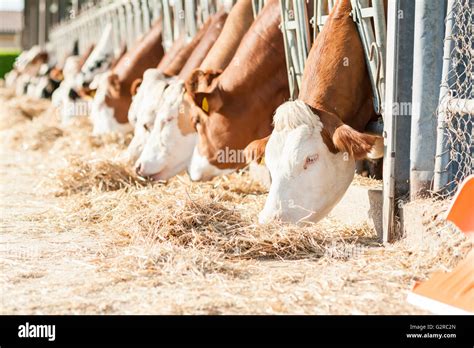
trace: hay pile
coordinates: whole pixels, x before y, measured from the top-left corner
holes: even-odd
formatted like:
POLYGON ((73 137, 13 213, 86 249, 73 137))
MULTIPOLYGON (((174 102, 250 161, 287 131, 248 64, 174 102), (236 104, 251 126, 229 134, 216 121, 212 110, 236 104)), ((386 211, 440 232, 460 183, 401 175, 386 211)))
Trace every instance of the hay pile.
POLYGON ((0 94, 0 130, 5 130, 27 121, 30 121, 44 113, 50 106, 50 102, 45 100, 39 100, 26 97, 14 97, 8 93, 5 92, 0 94))
POLYGON ((101 191, 113 191, 125 188, 138 187, 142 187, 145 181, 135 175, 133 171, 122 163, 105 160, 95 160, 85 161, 78 157, 74 157, 68 160, 67 165, 59 170, 53 178, 54 182, 60 187, 56 194, 57 196, 74 194, 79 192, 86 193, 90 192, 94 189, 101 191))
MULTIPOLYGON (((89 304, 78 313, 168 313, 172 314, 221 313, 241 314, 252 313, 360 314, 365 313, 394 314, 424 313, 406 303, 406 294, 416 280, 424 279, 433 271, 451 269, 467 251, 468 245, 462 235, 442 222, 442 213, 446 208, 446 202, 433 202, 436 219, 426 222, 432 226, 424 248, 403 240, 388 246, 379 245, 373 230, 366 225, 348 226, 327 218, 316 225, 298 226, 280 224, 258 225, 255 220, 266 199, 266 190, 243 172, 215 179, 207 183, 192 183, 186 175, 178 176, 168 182, 148 183, 137 177, 131 168, 123 165, 120 158, 130 139, 130 135, 113 135, 106 137, 91 137, 91 128, 87 118, 79 118, 67 126, 61 126, 55 116, 44 113, 31 121, 16 126, 17 143, 11 143, 12 148, 22 149, 22 155, 41 158, 34 174, 42 178, 37 186, 40 193, 57 203, 53 208, 23 218, 41 230, 61 234, 84 236, 98 246, 96 254, 81 261, 81 267, 93 267, 95 280, 85 279, 81 288, 74 293, 93 293, 96 306, 89 304), (45 146, 30 146, 36 141, 45 146)), ((73 282, 65 273, 60 294, 73 299, 66 284, 73 282)), ((65 313, 69 309, 53 307, 48 313, 65 313)), ((378 183, 363 181, 362 184, 373 186, 378 183)))

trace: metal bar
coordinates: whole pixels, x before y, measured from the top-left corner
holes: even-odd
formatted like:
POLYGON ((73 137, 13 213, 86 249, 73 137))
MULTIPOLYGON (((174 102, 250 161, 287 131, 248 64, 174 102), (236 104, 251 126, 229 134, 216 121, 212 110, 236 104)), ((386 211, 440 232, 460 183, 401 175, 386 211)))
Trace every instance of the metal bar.
POLYGON ((173 30, 172 19, 171 8, 168 0, 163 0, 162 5, 163 5, 162 9, 163 13, 163 46, 166 52, 169 50, 173 43, 173 30))
POLYGON ((194 0, 187 0, 184 4, 185 18, 186 33, 189 41, 191 39, 196 35, 197 31, 196 12, 196 5, 194 0))
POLYGON ((433 178, 436 152, 436 120, 435 116, 438 105, 443 63, 442 59, 444 31, 445 27, 444 22, 446 11, 446 0, 421 0, 416 2, 415 19, 413 82, 413 96, 411 134, 410 165, 410 195, 412 200, 422 196, 426 196, 431 188, 433 178))
POLYGON ((383 243, 395 241, 397 229, 396 217, 398 212, 398 201, 409 192, 410 164, 410 142, 411 114, 410 109, 406 115, 400 113, 401 105, 410 105, 412 101, 411 89, 413 76, 413 40, 415 3, 411 0, 393 0, 388 2, 387 55, 386 103, 384 119, 384 133, 385 139, 383 175, 384 179, 383 196, 383 232, 382 239, 383 243))

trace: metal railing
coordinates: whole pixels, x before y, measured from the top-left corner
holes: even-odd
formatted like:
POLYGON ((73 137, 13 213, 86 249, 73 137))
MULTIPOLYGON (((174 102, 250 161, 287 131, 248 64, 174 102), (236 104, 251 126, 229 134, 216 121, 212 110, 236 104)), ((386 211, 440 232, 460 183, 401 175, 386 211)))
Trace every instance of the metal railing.
POLYGON ((60 23, 51 30, 49 40, 55 48, 58 55, 62 56, 70 51, 75 41, 79 42, 80 53, 84 52, 91 44, 96 42, 106 24, 112 22, 113 30, 113 42, 115 53, 120 52, 124 42, 129 47, 133 46, 138 38, 145 34, 156 20, 161 19, 163 24, 163 49, 168 50, 176 39, 184 33, 189 42, 195 34, 198 29, 219 6, 231 7, 235 1, 222 0, 105 0, 97 5, 83 10, 79 13, 71 11, 69 19, 60 23))

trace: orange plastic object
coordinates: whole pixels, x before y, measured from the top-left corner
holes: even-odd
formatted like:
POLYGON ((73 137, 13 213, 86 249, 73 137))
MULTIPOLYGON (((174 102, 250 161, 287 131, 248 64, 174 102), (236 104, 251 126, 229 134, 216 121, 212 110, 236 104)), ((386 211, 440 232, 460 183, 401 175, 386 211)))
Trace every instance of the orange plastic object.
POLYGON ((409 302, 416 305, 438 314, 474 314, 474 252, 471 251, 465 260, 461 261, 457 267, 453 271, 448 273, 440 272, 434 273, 427 281, 417 285, 408 297, 409 302))
POLYGON ((450 208, 448 212, 447 219, 455 224, 462 232, 467 233, 474 232, 474 174, 465 179, 453 200, 450 208))
MULTIPOLYGON (((413 290, 408 296, 408 302, 426 309, 434 313, 441 314, 474 314, 474 252, 472 249, 467 257, 451 272, 447 273, 439 272, 435 273, 425 282, 416 284, 413 290)), ((471 238, 474 234, 474 175, 470 175, 462 184, 453 200, 447 216, 447 220, 452 221, 463 233, 470 234, 471 238)))

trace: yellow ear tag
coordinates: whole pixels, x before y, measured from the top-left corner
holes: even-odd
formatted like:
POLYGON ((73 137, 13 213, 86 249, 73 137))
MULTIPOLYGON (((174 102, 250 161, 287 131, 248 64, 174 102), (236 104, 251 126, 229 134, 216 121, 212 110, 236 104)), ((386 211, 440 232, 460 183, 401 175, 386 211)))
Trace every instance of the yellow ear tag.
POLYGON ((202 110, 206 111, 204 112, 209 112, 209 107, 208 102, 206 97, 204 97, 202 101, 202 110))

